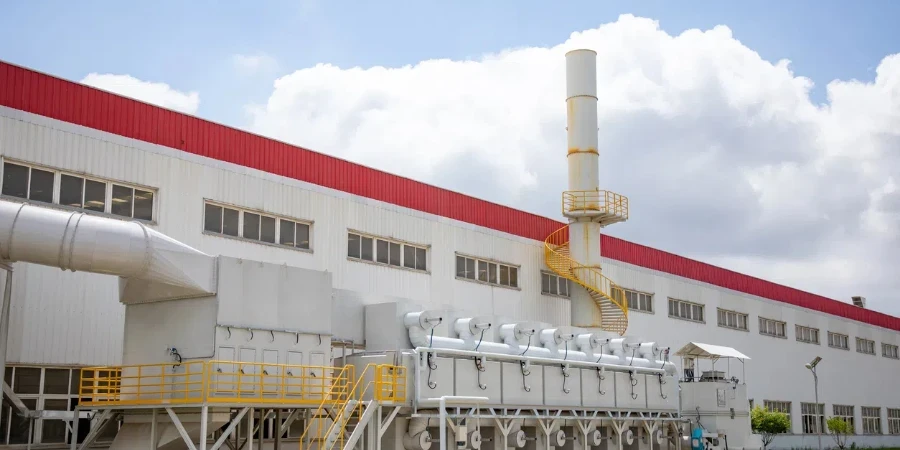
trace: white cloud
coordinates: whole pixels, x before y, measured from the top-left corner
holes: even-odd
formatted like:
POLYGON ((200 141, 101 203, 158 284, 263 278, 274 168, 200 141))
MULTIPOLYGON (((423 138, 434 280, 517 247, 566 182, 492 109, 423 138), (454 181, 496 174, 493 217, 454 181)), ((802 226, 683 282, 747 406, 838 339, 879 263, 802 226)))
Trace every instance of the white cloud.
POLYGON ((239 71, 245 74, 254 74, 263 71, 275 69, 277 67, 277 63, 275 59, 269 55, 261 54, 248 55, 240 54, 232 55, 232 62, 239 71))
POLYGON ((82 79, 82 83, 159 106, 195 115, 198 109, 200 100, 197 92, 193 91, 186 93, 176 90, 165 83, 143 81, 129 75, 91 73, 82 79))
POLYGON ((592 30, 572 34, 567 41, 551 48, 517 48, 467 61, 431 60, 404 67, 341 68, 326 64, 295 71, 278 79, 266 104, 251 107, 253 130, 381 169, 553 217, 559 217, 559 192, 566 188, 565 97, 565 51, 581 46, 598 50, 601 186, 631 197, 631 221, 607 229, 612 234, 847 301, 850 295, 866 295, 871 307, 900 315, 900 306, 894 302, 900 281, 889 269, 900 265, 900 196, 896 183, 900 162, 900 54, 886 57, 878 67, 874 82, 833 81, 827 85, 829 103, 819 107, 808 98, 813 81, 793 74, 788 61, 769 62, 734 38, 727 27, 687 31, 674 37, 661 30, 655 21, 626 15, 592 30))

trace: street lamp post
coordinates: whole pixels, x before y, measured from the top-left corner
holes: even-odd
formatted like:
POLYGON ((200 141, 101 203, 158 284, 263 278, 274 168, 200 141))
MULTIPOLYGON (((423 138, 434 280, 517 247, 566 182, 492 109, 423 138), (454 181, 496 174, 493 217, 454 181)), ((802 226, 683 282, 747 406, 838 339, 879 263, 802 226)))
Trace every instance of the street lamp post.
POLYGON ((817 373, 816 372, 816 367, 822 359, 821 357, 817 356, 811 362, 806 364, 805 367, 810 370, 814 378, 815 404, 816 411, 815 416, 817 419, 817 426, 816 424, 817 431, 818 449, 822 450, 821 436, 824 423, 822 423, 824 418, 819 415, 818 385, 817 373))

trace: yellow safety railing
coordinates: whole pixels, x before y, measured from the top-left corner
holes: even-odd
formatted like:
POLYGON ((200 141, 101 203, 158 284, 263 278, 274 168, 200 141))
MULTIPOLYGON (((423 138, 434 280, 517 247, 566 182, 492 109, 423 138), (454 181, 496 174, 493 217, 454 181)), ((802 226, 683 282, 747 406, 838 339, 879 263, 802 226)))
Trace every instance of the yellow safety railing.
MULTIPOLYGON (((352 422, 361 420, 366 408, 366 399, 384 403, 398 403, 406 401, 406 368, 402 366, 368 364, 356 379, 350 391, 350 395, 338 403, 323 401, 312 415, 313 420, 308 422, 299 442, 300 449, 313 448, 320 450, 330 450, 336 446, 342 448, 349 437, 347 427, 352 422), (327 438, 334 434, 333 440, 329 443, 327 438)), ((351 369, 353 366, 344 366, 351 369)))
POLYGON ((282 404, 290 406, 317 405, 323 402, 337 402, 349 396, 354 380, 352 370, 336 369, 330 366, 293 365, 228 361, 190 361, 179 364, 170 363, 111 367, 94 367, 82 369, 79 390, 82 406, 146 405, 198 403, 211 403, 282 404))
POLYGON ((601 329, 623 335, 628 327, 628 307, 624 290, 601 273, 599 269, 587 266, 573 259, 569 255, 568 226, 564 226, 547 237, 545 241, 545 261, 548 267, 559 276, 569 280, 585 288, 600 310, 601 318, 599 325, 601 329))
POLYGON ((592 190, 590 191, 566 191, 562 193, 562 211, 565 216, 571 215, 577 213, 584 213, 594 215, 600 215, 605 214, 614 218, 609 223, 628 220, 629 210, 628 197, 609 191, 603 190, 592 190))

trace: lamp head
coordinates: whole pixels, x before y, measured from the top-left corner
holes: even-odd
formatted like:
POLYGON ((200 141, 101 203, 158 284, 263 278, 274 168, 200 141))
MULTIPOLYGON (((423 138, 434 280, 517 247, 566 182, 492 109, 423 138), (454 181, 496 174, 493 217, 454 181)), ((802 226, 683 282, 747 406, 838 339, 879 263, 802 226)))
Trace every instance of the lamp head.
POLYGON ((817 365, 822 359, 821 357, 817 356, 811 361, 811 362, 806 364, 805 367, 811 370, 815 368, 817 365))

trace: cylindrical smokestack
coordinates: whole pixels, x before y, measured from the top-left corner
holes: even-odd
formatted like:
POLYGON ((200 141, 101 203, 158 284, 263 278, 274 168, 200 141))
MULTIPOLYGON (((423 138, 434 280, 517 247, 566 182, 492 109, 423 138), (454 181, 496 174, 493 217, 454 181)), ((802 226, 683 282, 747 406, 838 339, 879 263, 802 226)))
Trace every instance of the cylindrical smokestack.
POLYGON ((571 50, 566 56, 567 124, 567 138, 569 173, 569 191, 591 191, 599 189, 597 106, 596 52, 588 49, 571 50))

